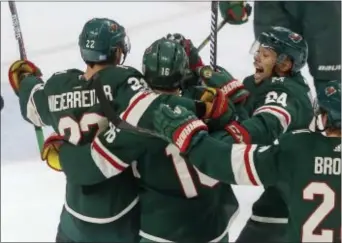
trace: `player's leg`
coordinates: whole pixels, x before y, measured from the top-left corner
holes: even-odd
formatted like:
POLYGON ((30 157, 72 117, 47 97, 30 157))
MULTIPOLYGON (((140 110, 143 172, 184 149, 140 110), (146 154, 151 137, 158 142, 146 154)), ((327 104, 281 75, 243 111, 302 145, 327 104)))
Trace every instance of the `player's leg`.
POLYGON ((262 223, 249 219, 246 224, 246 225, 241 232, 239 237, 238 238, 235 242, 237 243, 241 243, 260 242, 266 243, 283 242, 283 235, 285 234, 286 228, 284 225, 274 224, 270 224, 262 223), (269 233, 272 232, 274 233, 269 233))
POLYGON ((278 190, 274 187, 268 187, 258 200, 254 204, 252 210, 252 214, 251 218, 247 221, 246 225, 240 234, 236 241, 237 243, 256 242, 282 242, 285 235, 287 222, 288 212, 287 206, 280 194, 278 190))
POLYGON ((320 1, 318 2, 296 2, 301 5, 303 13, 302 19, 303 33, 304 38, 307 40, 309 49, 309 55, 308 62, 310 73, 313 76, 315 85, 317 91, 323 88, 327 81, 339 79, 341 78, 341 1, 320 1))
POLYGON ((113 222, 104 224, 89 223, 75 217, 65 210, 65 206, 63 209, 57 236, 56 239, 57 242, 131 242, 135 243, 139 242, 140 238, 138 232, 140 227, 139 224, 140 209, 137 204, 133 209, 120 218, 113 222))
POLYGON ((255 37, 259 36, 260 33, 266 30, 272 26, 280 26, 290 28, 292 27, 292 19, 288 12, 285 11, 283 4, 283 2, 273 1, 254 1, 254 30, 255 37))
POLYGON ((56 238, 56 242, 59 243, 67 243, 76 242, 74 241, 73 241, 67 237, 61 229, 60 225, 58 225, 57 233, 56 238))

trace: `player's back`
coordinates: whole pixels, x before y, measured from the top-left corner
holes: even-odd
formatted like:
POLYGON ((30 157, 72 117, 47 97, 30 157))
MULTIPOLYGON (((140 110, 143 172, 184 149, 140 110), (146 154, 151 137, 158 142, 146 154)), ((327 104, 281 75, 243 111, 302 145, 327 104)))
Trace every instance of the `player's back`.
MULTIPOLYGON (((217 239, 227 238, 227 228, 229 216, 226 210, 226 202, 233 203, 237 203, 230 186, 223 185, 196 170, 194 167, 187 165, 176 147, 159 138, 154 138, 125 133, 121 130, 116 136, 115 140, 116 146, 113 151, 117 157, 124 161, 137 160, 137 172, 140 179, 141 190, 139 194, 141 214, 141 236, 152 241, 199 242, 207 242, 217 239), (133 138, 128 141, 129 137, 133 138)), ((143 92, 132 98, 130 104, 121 116, 130 122, 135 122, 135 125, 153 130, 153 116, 155 111, 162 102, 171 106, 182 105, 193 110, 195 101, 178 96, 162 94, 158 95, 152 93, 147 95, 143 92)))
MULTIPOLYGON (((136 181, 131 170, 127 170, 116 177, 108 178, 101 174, 94 161, 86 156, 91 153, 89 148, 82 154, 75 157, 75 149, 91 143, 98 132, 108 127, 108 121, 103 113, 97 97, 93 82, 101 82, 106 96, 109 101, 113 101, 116 90, 120 89, 120 98, 122 106, 128 103, 132 91, 125 86, 128 82, 139 81, 141 73, 132 68, 118 66, 120 67, 109 67, 98 72, 96 79, 87 81, 83 78, 84 73, 78 70, 68 70, 54 74, 45 84, 44 91, 48 98, 49 114, 53 128, 62 135, 72 144, 78 146, 61 146, 60 161, 67 178, 65 209, 61 217, 63 231, 75 239, 82 241, 91 239, 95 241, 115 241, 119 239, 117 231, 110 233, 110 227, 119 227, 121 221, 122 226, 129 225, 124 231, 128 231, 128 236, 134 236, 133 229, 136 230, 138 219, 134 207, 138 202, 138 189, 136 181), (83 238, 86 234, 88 238, 83 238)), ((141 88, 138 83, 134 87, 141 88)))
MULTIPOLYGON (((108 126, 108 122, 101 109, 96 93, 93 82, 101 81, 105 95, 109 101, 113 101, 113 97, 117 88, 123 86, 123 82, 127 82, 129 75, 135 81, 141 75, 136 69, 121 66, 104 68, 96 74, 98 78, 94 80, 87 81, 84 77, 82 71, 76 69, 72 69, 56 73, 46 82, 44 90, 48 98, 49 112, 52 118, 52 125, 55 131, 58 131, 61 135, 65 135, 67 140, 75 145, 85 144, 91 142, 99 129, 102 130, 108 126)), ((131 95, 129 90, 124 90, 120 92, 125 96, 129 97, 131 95)), ((121 97, 122 103, 128 103, 128 98, 121 97)))
POLYGON ((280 141, 282 151, 281 155, 282 165, 281 171, 290 171, 286 177, 287 182, 286 185, 280 183, 279 186, 282 190, 285 196, 290 214, 288 236, 290 241, 303 242, 340 242, 341 232, 341 137, 326 137, 319 133, 314 133, 307 130, 299 130, 285 136, 280 141))

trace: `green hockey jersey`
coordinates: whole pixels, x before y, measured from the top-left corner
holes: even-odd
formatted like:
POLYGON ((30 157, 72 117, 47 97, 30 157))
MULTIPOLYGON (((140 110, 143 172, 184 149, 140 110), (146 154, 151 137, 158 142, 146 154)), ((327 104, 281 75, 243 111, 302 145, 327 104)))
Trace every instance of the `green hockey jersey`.
MULTIPOLYGON (((24 79, 21 84, 19 94, 21 111, 24 118, 37 126, 49 125, 73 145, 61 147, 60 161, 67 179, 66 190, 65 211, 61 217, 61 228, 68 237, 75 241, 94 241, 98 242, 111 241, 135 241, 138 234, 139 215, 131 210, 138 204, 138 185, 132 171, 128 170, 115 177, 107 178, 93 161, 88 159, 83 155, 74 156, 73 152, 77 147, 91 142, 96 134, 108 127, 108 122, 101 109, 91 82, 99 81, 86 81, 83 77, 83 72, 74 69, 56 73, 44 83, 39 79, 31 76, 24 79), (116 229, 126 228, 118 233, 116 229), (123 218, 122 223, 124 227, 118 223, 123 218)), ((116 67, 109 67, 98 72, 107 99, 112 102, 115 97, 119 97, 122 105, 127 105, 129 100, 124 98, 130 96, 146 86, 139 71, 129 67, 118 66, 116 67), (122 98, 119 94, 126 94, 122 98)))
POLYGON ((250 91, 250 95, 245 106, 250 116, 250 118, 241 122, 242 126, 247 129, 251 143, 266 144, 270 144, 282 134, 288 131, 296 129, 308 128, 313 118, 313 110, 309 95, 310 89, 306 84, 302 76, 299 72, 297 75, 286 77, 273 77, 264 81, 256 86, 254 83, 254 77, 252 76, 247 77, 244 81, 246 88, 250 91))
POLYGON ((282 194, 289 208, 289 219, 286 242, 341 242, 341 137, 326 137, 319 133, 313 133, 308 130, 296 130, 283 136, 273 145, 267 146, 252 144, 232 144, 229 138, 216 139, 215 136, 222 136, 221 132, 211 136, 207 135, 197 143, 187 155, 187 161, 204 173, 218 180, 228 183, 243 185, 259 185, 263 186, 274 185, 282 194))
MULTIPOLYGON (((244 84, 250 95, 245 105, 245 107, 251 118, 242 122, 243 125, 251 135, 251 143, 265 144, 266 145, 270 144, 282 134, 287 131, 297 129, 308 128, 310 123, 313 118, 313 110, 309 96, 310 89, 306 84, 302 75, 299 73, 290 77, 275 77, 265 80, 261 84, 256 84, 253 76, 245 77, 244 84)), ((269 223, 284 223, 288 222, 288 208, 276 187, 271 186, 266 188, 264 193, 261 196, 253 205, 253 212, 251 217, 254 221, 269 223)))
MULTIPOLYGON (((95 162, 104 176, 108 178, 117 176, 132 168, 135 174, 139 179, 141 188, 139 193, 141 214, 140 219, 140 235, 146 240, 162 242, 168 241, 183 242, 203 242, 227 240, 227 228, 229 219, 236 210, 238 205, 230 186, 223 184, 201 173, 195 168, 187 165, 180 155, 176 147, 160 139, 119 129, 110 124, 110 128, 97 136, 91 146, 79 146, 77 154, 87 156, 95 162), (233 210, 231 205, 235 205, 233 210)), ((157 107, 162 103, 168 104, 172 107, 182 105, 194 111, 195 107, 193 100, 174 95, 160 94, 144 90, 138 92, 132 97, 126 109, 116 109, 122 119, 133 125, 153 130, 153 114, 157 107)), ((120 103, 119 98, 115 101, 120 103)))

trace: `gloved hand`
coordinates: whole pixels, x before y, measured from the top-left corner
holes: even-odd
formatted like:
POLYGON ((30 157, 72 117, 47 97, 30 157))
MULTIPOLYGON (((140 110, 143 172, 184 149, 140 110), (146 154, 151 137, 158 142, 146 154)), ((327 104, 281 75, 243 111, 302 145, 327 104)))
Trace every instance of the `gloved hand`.
POLYGON ((196 68, 204 65, 197 49, 193 44, 191 40, 189 39, 187 39, 182 35, 178 33, 170 34, 169 32, 166 37, 167 39, 172 40, 177 42, 183 46, 187 55, 189 59, 189 66, 191 70, 195 70, 196 68))
POLYGON ((57 171, 62 171, 62 167, 60 163, 59 157, 59 153, 61 145, 65 142, 64 137, 57 134, 58 133, 53 133, 45 140, 41 154, 41 159, 47 163, 49 167, 57 171))
POLYGON ((235 141, 237 143, 251 144, 251 136, 246 128, 238 122, 236 121, 231 121, 231 122, 227 124, 224 128, 232 137, 235 141))
POLYGON ((18 93, 20 86, 21 81, 28 75, 33 75, 37 77, 41 77, 42 75, 41 71, 40 70, 36 65, 31 62, 27 60, 16 60, 10 67, 8 73, 9 80, 12 87, 15 93, 18 94, 18 93))
POLYGON ((206 107, 205 115, 200 118, 205 119, 216 119, 220 117, 225 113, 228 111, 228 101, 226 97, 223 92, 219 89, 208 87, 200 86, 202 87, 196 87, 196 91, 198 92, 199 98, 200 101, 204 102, 204 103, 206 107))
POLYGON ((183 107, 177 105, 173 111, 168 105, 161 104, 155 112, 154 115, 154 124, 155 128, 167 141, 172 143, 179 148, 181 154, 185 154, 189 151, 193 145, 197 142, 202 135, 207 134, 208 129, 202 120, 198 119, 194 114, 183 107))
POLYGON ((235 104, 241 103, 245 101, 249 95, 249 92, 245 89, 243 84, 241 81, 237 80, 227 71, 223 68, 217 65, 217 72, 213 71, 210 66, 202 66, 204 67, 197 68, 196 71, 198 75, 201 79, 204 84, 210 87, 220 88, 226 96, 235 104))
POLYGON ((234 25, 237 25, 242 24, 247 22, 252 10, 252 7, 245 1, 220 1, 219 4, 219 8, 222 18, 227 21, 227 23, 234 25))

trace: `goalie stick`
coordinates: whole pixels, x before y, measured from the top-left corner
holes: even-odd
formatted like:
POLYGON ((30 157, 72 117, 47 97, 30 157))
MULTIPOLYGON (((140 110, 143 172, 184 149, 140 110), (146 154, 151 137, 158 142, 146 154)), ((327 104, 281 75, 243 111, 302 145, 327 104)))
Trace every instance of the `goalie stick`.
MULTIPOLYGON (((11 14, 14 31, 15 37, 18 42, 20 57, 21 60, 27 59, 27 57, 23 39, 23 36, 20 25, 16 5, 14 1, 8 1, 11 14)), ((38 144, 39 150, 42 151, 44 142, 44 135, 41 127, 34 126, 35 130, 36 137, 38 144)))

